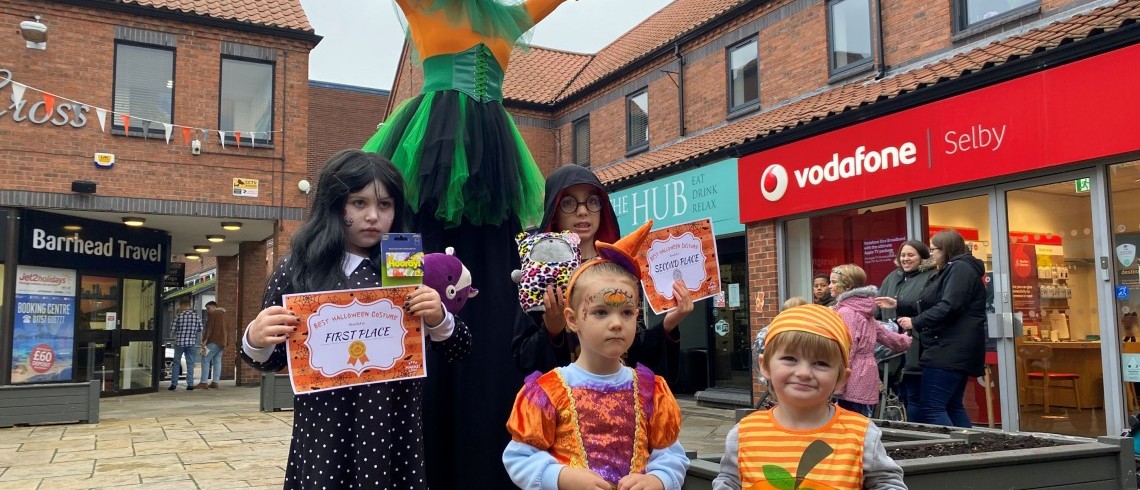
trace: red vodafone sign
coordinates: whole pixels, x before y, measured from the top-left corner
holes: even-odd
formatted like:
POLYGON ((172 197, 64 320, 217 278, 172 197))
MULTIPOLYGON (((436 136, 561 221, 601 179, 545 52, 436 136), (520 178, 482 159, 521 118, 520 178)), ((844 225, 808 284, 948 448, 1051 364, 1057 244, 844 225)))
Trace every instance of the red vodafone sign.
POLYGON ((740 218, 745 223, 888 197, 1127 152, 1140 149, 1140 135, 1134 121, 1140 111, 1140 91, 1135 87, 1140 75, 1140 44, 1089 58, 743 157, 738 160, 740 218))

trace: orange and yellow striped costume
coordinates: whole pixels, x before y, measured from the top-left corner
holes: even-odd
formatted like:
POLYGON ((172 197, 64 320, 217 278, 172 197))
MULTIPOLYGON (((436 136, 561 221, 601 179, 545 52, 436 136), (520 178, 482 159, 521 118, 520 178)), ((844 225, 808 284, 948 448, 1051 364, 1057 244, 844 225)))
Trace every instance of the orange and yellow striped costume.
POLYGON ((821 490, 863 489, 863 464, 864 440, 869 423, 868 418, 835 406, 835 413, 829 422, 815 430, 793 430, 782 427, 775 419, 772 411, 756 411, 739 422, 739 440, 738 459, 741 488, 751 490, 782 488, 786 485, 773 485, 767 481, 775 475, 795 475, 801 457, 809 444, 816 440, 822 440, 833 448, 833 452, 809 471, 806 482, 811 482, 810 488, 821 490))

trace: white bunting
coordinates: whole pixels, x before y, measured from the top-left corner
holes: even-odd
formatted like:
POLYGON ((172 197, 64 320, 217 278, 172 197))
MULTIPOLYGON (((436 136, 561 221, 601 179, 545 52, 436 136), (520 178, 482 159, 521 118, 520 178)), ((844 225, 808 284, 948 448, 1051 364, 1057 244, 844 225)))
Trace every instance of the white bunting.
POLYGON ((25 93, 26 86, 20 83, 16 82, 12 82, 12 91, 11 98, 13 103, 17 105, 22 101, 25 93))
POLYGON ((225 147, 225 131, 220 130, 218 131, 221 144, 224 149, 225 147))
POLYGON ((96 107, 96 114, 99 121, 99 124, 102 132, 106 133, 105 129, 106 119, 109 112, 105 109, 96 107))
POLYGON ((162 123, 164 128, 165 134, 166 143, 169 144, 170 142, 173 126, 172 124, 168 123, 162 123))

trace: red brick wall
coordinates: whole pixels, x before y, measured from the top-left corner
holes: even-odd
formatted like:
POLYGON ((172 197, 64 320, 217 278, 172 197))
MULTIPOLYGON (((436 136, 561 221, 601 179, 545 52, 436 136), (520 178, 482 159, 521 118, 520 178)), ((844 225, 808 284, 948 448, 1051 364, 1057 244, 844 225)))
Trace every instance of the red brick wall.
MULTIPOLYGON (((778 289, 776 242, 775 224, 771 220, 746 226, 749 292, 763 292, 765 297, 763 312, 758 312, 753 309, 750 314, 750 338, 754 338, 761 328, 769 324, 779 310, 780 304, 778 289)), ((753 378, 753 405, 757 402, 765 388, 757 384, 753 378)))
MULTIPOLYGON (((296 182, 306 177, 309 114, 308 57, 314 43, 151 17, 134 17, 121 12, 50 2, 11 0, 0 11, 0 25, 13 26, 37 13, 52 33, 45 50, 27 49, 18 34, 0 36, 0 68, 11 70, 14 80, 57 95, 57 105, 71 99, 93 106, 86 114, 88 121, 82 128, 14 121, 12 111, 0 116, 0 165, 6 178, 0 180, 0 189, 69 195, 71 180, 92 180, 98 183, 98 196, 295 208, 305 206, 304 195, 295 191, 296 182), (173 123, 198 128, 218 129, 221 47, 223 40, 276 50, 273 130, 277 131, 274 148, 220 147, 216 131, 203 141, 201 155, 193 155, 176 127, 169 145, 163 139, 117 136, 101 131, 94 107, 113 109, 115 25, 166 33, 176 37, 174 82, 173 123), (234 197, 231 177, 259 178, 259 198, 234 197), (97 171, 92 164, 92 153, 107 152, 116 154, 115 168, 97 171), (283 196, 279 191, 282 179, 288 184, 283 196)), ((266 279, 263 249, 260 261, 242 257, 218 257, 219 277, 217 292, 218 302, 237 300, 225 306, 231 314, 235 331, 256 314, 266 279)), ((204 260, 187 262, 188 275, 215 265, 215 257, 207 256, 204 260)), ((29 89, 24 96, 28 106, 43 100, 40 93, 29 89)), ((11 86, 0 89, 0 99, 9 100, 11 86)), ((230 353, 224 366, 231 373, 234 356, 230 353)), ((282 223, 285 230, 295 229, 297 222, 282 223)), ((256 243, 242 245, 243 250, 261 245, 256 243)))
MULTIPOLYGON (((785 100, 826 85, 828 76, 828 61, 825 8, 822 3, 776 23, 759 34, 760 96, 763 109, 785 100)), ((720 72, 723 76, 723 67, 720 72)))
POLYGON ((239 257, 218 257, 217 262, 217 280, 215 288, 215 300, 221 308, 226 310, 226 323, 228 330, 227 334, 228 341, 222 355, 222 379, 234 379, 236 363, 241 362, 238 358, 237 351, 241 344, 241 336, 244 331, 244 324, 239 323, 241 300, 242 296, 239 289, 239 257))
POLYGON ((307 179, 315 185, 316 177, 329 157, 342 149, 353 148, 360 148, 376 131, 378 124, 384 121, 388 103, 388 96, 374 93, 320 86, 309 85, 309 125, 307 162, 308 166, 307 179))
POLYGON ((884 30, 884 57, 888 66, 897 66, 928 55, 937 50, 949 47, 953 27, 951 23, 951 2, 946 1, 936 2, 917 0, 906 0, 897 2, 885 2, 883 6, 884 30))
MULTIPOLYGON (((280 160, 286 160, 285 177, 295 183, 304 173, 307 124, 307 74, 309 43, 143 17, 127 17, 120 13, 53 3, 13 0, 0 13, 0 23, 11 26, 40 13, 52 34, 46 50, 26 49, 19 35, 0 36, 0 66, 11 70, 15 80, 62 97, 109 109, 113 108, 114 49, 114 26, 121 25, 173 34, 179 38, 175 53, 174 124, 217 129, 221 44, 223 40, 278 49, 274 130, 288 129, 288 138, 278 138, 276 149, 220 147, 216 132, 202 146, 202 155, 193 156, 176 128, 169 146, 162 139, 115 136, 100 131, 94 107, 87 113, 88 123, 80 128, 13 121, 11 112, 0 117, 0 154, 4 154, 4 189, 43 192, 70 193, 70 182, 77 179, 96 181, 99 196, 154 197, 158 188, 162 199, 278 206, 275 181, 280 174, 280 160), (261 179, 261 190, 259 198, 234 197, 230 176, 261 179), (112 170, 98 170, 91 164, 92 154, 99 151, 116 153, 116 164, 112 170), (283 103, 287 93, 290 104, 283 103)), ((41 94, 28 89, 25 98, 29 105, 41 101, 41 94)), ((286 193, 286 207, 302 204, 286 193)), ((5 100, 11 92, 9 86, 3 90, 5 100)))
MULTIPOLYGON (((265 290, 266 280, 274 265, 267 262, 267 248, 265 242, 246 242, 241 245, 238 257, 240 268, 236 276, 239 290, 242 292, 234 311, 238 314, 235 323, 236 330, 243 330, 257 315, 261 310, 262 297, 265 290)), ((236 369, 236 381, 238 385, 260 385, 260 372, 243 362, 238 362, 236 369)))

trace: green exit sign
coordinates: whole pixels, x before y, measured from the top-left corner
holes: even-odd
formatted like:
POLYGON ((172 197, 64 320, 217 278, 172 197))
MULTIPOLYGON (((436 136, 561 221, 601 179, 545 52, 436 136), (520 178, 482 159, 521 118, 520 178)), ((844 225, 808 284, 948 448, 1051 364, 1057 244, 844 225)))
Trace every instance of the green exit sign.
POLYGON ((1090 191, 1090 178, 1082 178, 1074 181, 1075 183, 1075 190, 1077 193, 1088 192, 1090 191))

